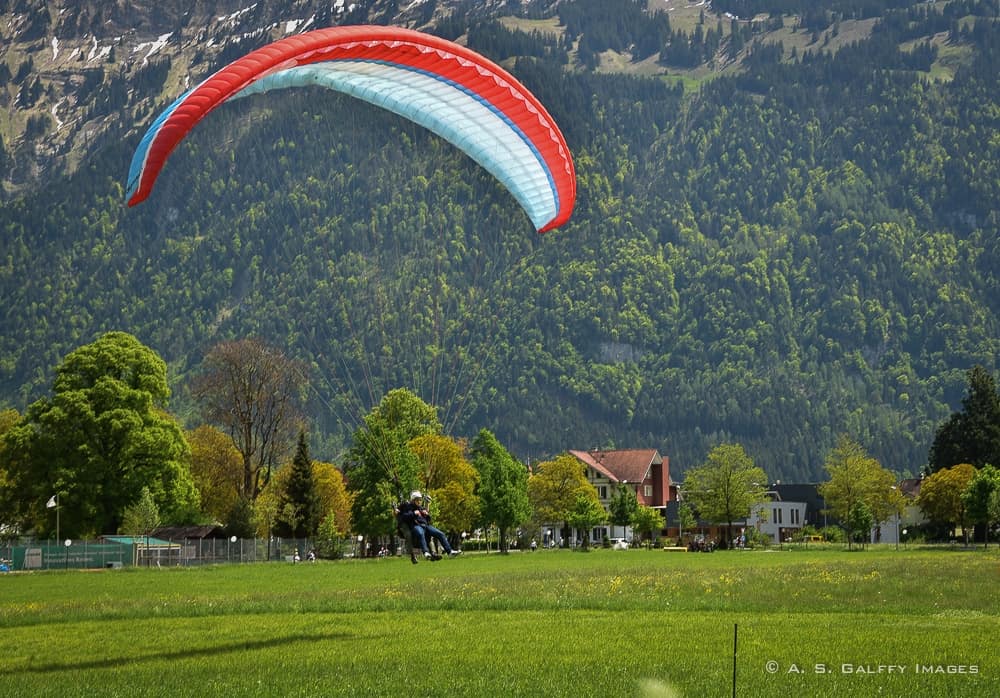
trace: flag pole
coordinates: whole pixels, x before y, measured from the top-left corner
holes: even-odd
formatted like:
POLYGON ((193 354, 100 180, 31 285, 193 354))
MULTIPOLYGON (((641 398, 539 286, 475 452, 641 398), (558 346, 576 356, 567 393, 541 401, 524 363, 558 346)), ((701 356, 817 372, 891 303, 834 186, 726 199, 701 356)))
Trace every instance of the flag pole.
POLYGON ((49 498, 46 504, 46 508, 56 508, 56 542, 59 543, 60 533, 60 525, 58 495, 56 494, 49 498))

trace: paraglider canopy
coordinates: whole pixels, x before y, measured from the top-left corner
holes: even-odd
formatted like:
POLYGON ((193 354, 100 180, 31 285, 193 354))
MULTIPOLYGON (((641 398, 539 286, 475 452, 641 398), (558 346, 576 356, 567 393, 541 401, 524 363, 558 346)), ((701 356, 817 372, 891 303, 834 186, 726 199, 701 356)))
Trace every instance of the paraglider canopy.
POLYGON ((455 145, 496 177, 513 194, 540 233, 558 227, 570 219, 576 196, 575 171, 569 150, 557 125, 538 99, 503 68, 465 47, 434 36, 407 29, 378 26, 345 26, 317 30, 279 40, 237 59, 182 96, 159 115, 141 141, 130 166, 127 194, 129 207, 146 199, 169 154, 200 120, 225 101, 270 90, 314 85, 338 91, 390 110, 430 130, 455 145))

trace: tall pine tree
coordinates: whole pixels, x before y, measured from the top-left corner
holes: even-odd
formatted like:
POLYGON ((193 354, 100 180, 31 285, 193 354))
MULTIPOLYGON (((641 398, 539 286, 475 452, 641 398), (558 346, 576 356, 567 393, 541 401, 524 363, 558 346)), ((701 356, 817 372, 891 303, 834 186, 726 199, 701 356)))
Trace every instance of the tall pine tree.
POLYGON ((284 498, 282 527, 286 527, 292 537, 303 538, 315 536, 321 519, 319 499, 313 478, 312 465, 304 431, 300 431, 295 454, 292 462, 284 498))
POLYGON ((961 463, 970 463, 979 469, 988 464, 996 466, 1000 464, 1000 395, 993 377, 984 367, 976 365, 967 373, 968 387, 967 393, 962 402, 962 410, 951 415, 938 429, 929 453, 928 472, 933 473, 944 468, 949 468, 961 463))

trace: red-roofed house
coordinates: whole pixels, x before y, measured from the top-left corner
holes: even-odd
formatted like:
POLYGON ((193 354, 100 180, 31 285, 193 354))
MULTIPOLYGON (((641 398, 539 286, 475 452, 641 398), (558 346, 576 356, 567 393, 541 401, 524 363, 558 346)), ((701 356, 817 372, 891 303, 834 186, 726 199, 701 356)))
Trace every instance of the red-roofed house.
MULTIPOLYGON (((568 452, 584 464, 587 478, 595 488, 602 504, 607 508, 618 484, 626 486, 635 491, 639 505, 663 509, 669 501, 676 499, 676 488, 672 487, 669 472, 669 458, 661 455, 656 449, 622 449, 618 450, 600 450, 582 451, 572 450, 568 452)), ((608 534, 606 529, 596 529, 591 534, 593 542, 599 542, 608 534)), ((626 533, 625 538, 631 537, 626 533)))

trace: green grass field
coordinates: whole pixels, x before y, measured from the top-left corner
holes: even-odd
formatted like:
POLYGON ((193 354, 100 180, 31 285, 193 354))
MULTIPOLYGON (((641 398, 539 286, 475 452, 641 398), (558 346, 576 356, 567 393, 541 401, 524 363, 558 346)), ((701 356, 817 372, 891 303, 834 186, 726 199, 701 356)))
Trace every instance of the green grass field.
POLYGON ((807 551, 680 553, 642 550, 475 555, 412 566, 407 559, 338 561, 309 564, 268 563, 194 568, 40 572, 0 575, 0 677, 5 695, 240 696, 300 695, 305 696, 732 696, 734 625, 738 626, 735 685, 739 696, 1000 696, 1000 593, 1000 558, 996 551, 922 550, 869 550, 861 552, 811 548, 807 551))

